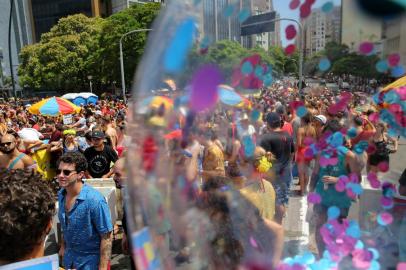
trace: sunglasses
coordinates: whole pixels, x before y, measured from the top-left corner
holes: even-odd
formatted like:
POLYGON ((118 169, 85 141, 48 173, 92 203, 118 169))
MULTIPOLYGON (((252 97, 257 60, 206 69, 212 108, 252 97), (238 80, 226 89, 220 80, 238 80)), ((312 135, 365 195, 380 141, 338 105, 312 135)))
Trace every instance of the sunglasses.
POLYGON ((4 143, 0 143, 0 147, 10 146, 13 142, 6 142, 4 143))
POLYGON ((68 176, 72 174, 72 172, 77 172, 74 170, 65 170, 67 169, 63 170, 57 169, 56 172, 57 175, 60 175, 61 171, 62 172, 64 176, 68 176))

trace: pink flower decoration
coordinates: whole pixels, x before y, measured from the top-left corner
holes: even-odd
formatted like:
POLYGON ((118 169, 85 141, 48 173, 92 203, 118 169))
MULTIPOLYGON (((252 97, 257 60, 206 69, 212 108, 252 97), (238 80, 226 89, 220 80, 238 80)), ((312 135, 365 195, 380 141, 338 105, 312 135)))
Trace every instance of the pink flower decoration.
POLYGON ((393 53, 395 54, 390 54, 387 59, 388 61, 389 66, 393 67, 398 65, 400 61, 400 55, 397 53, 393 53))
POLYGON ((286 38, 289 40, 291 40, 295 38, 297 34, 297 32, 295 26, 292 24, 291 24, 287 26, 285 30, 286 38))
POLYGON ((321 196, 317 193, 312 192, 308 194, 307 199, 309 203, 313 204, 317 204, 321 203, 321 196))

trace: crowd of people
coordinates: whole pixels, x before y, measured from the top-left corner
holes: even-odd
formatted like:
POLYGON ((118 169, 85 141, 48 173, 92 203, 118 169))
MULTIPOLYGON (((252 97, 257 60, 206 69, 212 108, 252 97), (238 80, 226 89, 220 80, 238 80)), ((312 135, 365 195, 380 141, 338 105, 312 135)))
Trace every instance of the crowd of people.
MULTIPOLYGON (((165 194, 158 187, 144 188, 157 203, 143 210, 143 219, 160 238, 158 246, 162 254, 169 254, 169 250, 175 251, 175 263, 199 263, 213 269, 235 269, 241 264, 253 263, 253 258, 266 261, 275 267, 281 262, 285 232, 282 225, 291 196, 304 196, 317 193, 321 202, 314 205, 314 211, 318 254, 321 258, 326 244, 320 230, 328 219, 328 209, 333 206, 339 209, 338 218, 340 222, 348 217, 349 209, 357 197, 337 188, 345 177, 354 183, 360 183, 365 170, 369 174, 377 175, 389 165, 390 155, 398 150, 398 139, 388 135, 386 123, 371 119, 374 109, 369 96, 346 93, 337 96, 325 87, 298 91, 288 82, 281 82, 261 91, 257 97, 251 96, 246 106, 241 108, 218 106, 210 113, 190 114, 180 112, 175 120, 164 105, 150 110, 139 123, 132 123, 132 129, 136 130, 144 120, 147 128, 156 131, 141 141, 125 132, 128 125, 126 121, 127 107, 123 102, 103 100, 94 105, 84 106, 79 114, 75 115, 72 123, 64 123, 63 117, 49 117, 30 114, 25 106, 6 104, 0 105, 0 166, 1 170, 0 193, 0 230, 5 232, 0 241, 0 263, 4 264, 44 255, 43 242, 50 229, 56 209, 54 202, 58 201, 58 217, 61 223, 63 238, 59 255, 63 258, 61 265, 67 269, 108 269, 111 252, 111 235, 114 228, 106 201, 100 193, 82 180, 92 178, 114 178, 118 190, 126 185, 128 171, 124 159, 127 149, 133 144, 139 145, 142 168, 146 180, 152 170, 157 178, 164 173, 179 194, 174 194, 173 204, 188 209, 177 217, 181 219, 196 218, 196 211, 209 218, 194 220, 181 236, 173 234, 179 227, 171 213, 162 214, 165 194), (34 173, 35 169, 50 180, 56 178, 59 187, 52 190, 34 173), (34 155, 41 151, 50 157, 45 163, 34 155), (294 178, 298 179, 298 191, 293 195, 292 188, 294 178), (203 234, 207 241, 205 249, 198 238, 203 234), (158 155, 161 145, 167 153, 158 155), (171 174, 165 169, 172 165, 171 174), (204 250, 199 253, 197 245, 204 250)), ((124 228, 123 251, 130 250, 125 210, 122 223, 124 228)), ((404 260, 406 255, 404 244, 399 243, 400 260, 404 260)), ((404 172, 399 191, 404 194, 406 183, 404 172)))

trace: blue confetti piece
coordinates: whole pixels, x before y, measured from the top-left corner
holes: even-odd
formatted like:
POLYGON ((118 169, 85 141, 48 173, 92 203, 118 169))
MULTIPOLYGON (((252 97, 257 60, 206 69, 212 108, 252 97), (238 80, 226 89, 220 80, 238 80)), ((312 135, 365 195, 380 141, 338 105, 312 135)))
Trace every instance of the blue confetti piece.
POLYGON ((306 108, 307 107, 301 106, 299 107, 298 107, 296 112, 297 116, 302 117, 304 117, 308 112, 306 108))
POLYGON ((234 12, 234 5, 229 5, 224 9, 223 13, 226 18, 231 17, 234 12))
POLYGON ((374 248, 368 248, 368 252, 369 251, 372 253, 373 257, 374 260, 378 260, 380 257, 379 251, 374 248))
POLYGON ((335 206, 332 206, 328 208, 328 213, 327 211, 328 219, 331 220, 336 219, 338 218, 340 214, 340 210, 339 208, 335 206))
POLYGON ((318 66, 320 71, 327 71, 329 68, 330 70, 331 64, 330 60, 326 58, 322 58, 320 61, 318 66))
POLYGON ((327 140, 327 141, 332 147, 337 148, 340 146, 342 146, 344 141, 344 138, 341 132, 336 132, 330 136, 327 140))
POLYGON ((264 77, 264 78, 263 82, 265 86, 269 86, 272 85, 273 79, 272 75, 269 73, 270 74, 266 74, 264 77))
POLYGON ((333 10, 334 6, 335 5, 331 2, 327 2, 321 7, 323 8, 321 8, 324 13, 329 13, 333 10))
POLYGON ((255 144, 253 142, 252 138, 249 136, 245 136, 243 139, 244 152, 246 157, 252 157, 254 155, 255 149, 255 144))
POLYGON ((386 92, 383 98, 384 102, 391 104, 397 103, 400 102, 400 98, 398 94, 394 91, 390 91, 386 92))
POLYGON ((368 270, 380 270, 381 268, 379 262, 378 262, 374 260, 370 262, 370 266, 368 270))
POLYGON ((258 65, 255 67, 255 74, 257 77, 261 77, 263 75, 263 71, 264 71, 262 66, 258 65))
POLYGON ((360 240, 358 240, 355 246, 355 249, 364 249, 364 243, 360 240))
POLYGON ((393 68, 392 68, 391 72, 391 76, 395 78, 398 78, 404 75, 405 74, 405 70, 403 66, 399 65, 400 66, 397 66, 393 68))
POLYGON ((357 135, 357 129, 353 127, 352 126, 349 130, 348 128, 347 135, 347 136, 351 138, 355 138, 357 135))
POLYGON ((245 75, 247 75, 253 72, 253 68, 252 64, 248 61, 247 61, 243 63, 241 67, 241 72, 245 75))
POLYGON ((308 251, 304 253, 301 257, 299 261, 300 264, 305 265, 309 265, 313 264, 316 260, 315 256, 310 251, 309 253, 308 251))
POLYGON ((183 67, 189 50, 192 48, 196 30, 195 21, 193 18, 188 18, 179 25, 173 38, 166 50, 164 57, 164 67, 167 72, 178 73, 183 67))
POLYGON ((250 10, 248 9, 244 9, 240 11, 238 17, 240 23, 242 23, 247 20, 250 16, 250 10))
POLYGON ((385 73, 387 70, 388 72, 389 66, 386 60, 381 60, 376 63, 376 70, 381 73, 385 73))
POLYGON ((375 104, 379 104, 380 103, 380 99, 379 94, 376 94, 372 96, 372 99, 375 104))
POLYGON ((397 137, 399 134, 400 133, 396 130, 392 128, 389 128, 388 131, 388 135, 391 137, 397 137))
POLYGON ((350 186, 349 187, 353 192, 353 193, 357 195, 361 195, 363 193, 363 189, 361 185, 356 183, 349 183, 350 186))
POLYGON ((357 222, 353 220, 351 220, 349 226, 346 230, 346 234, 356 239, 358 239, 360 238, 362 234, 359 226, 357 222))

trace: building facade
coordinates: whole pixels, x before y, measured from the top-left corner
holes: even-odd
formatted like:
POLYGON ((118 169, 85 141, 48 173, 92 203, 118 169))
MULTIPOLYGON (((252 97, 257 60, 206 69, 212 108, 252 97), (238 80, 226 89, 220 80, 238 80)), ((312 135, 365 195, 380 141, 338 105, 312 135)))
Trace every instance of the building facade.
MULTIPOLYGON (((11 75, 8 40, 8 31, 11 5, 13 2, 13 11, 11 15, 11 55, 15 82, 18 83, 17 76, 17 70, 19 63, 19 53, 22 47, 27 45, 33 43, 32 27, 30 17, 31 8, 29 0, 18 0, 12 1, 9 0, 0 2, 0 36, 2 37, 0 40, 0 87, 7 92, 9 90, 3 89, 3 83, 5 79, 10 77, 11 75)), ((16 87, 18 91, 22 88, 17 84, 16 87)), ((12 92, 7 94, 13 94, 12 92)))
POLYGON ((400 54, 401 58, 401 64, 406 68, 406 15, 402 15, 402 16, 388 20, 383 22, 382 33, 383 53, 382 53, 384 57, 388 56, 389 54, 396 53, 400 54))
POLYGON ((352 0, 342 0, 342 21, 341 42, 350 47, 350 51, 357 52, 361 43, 367 41, 374 42, 379 42, 381 38, 382 32, 382 25, 381 21, 371 17, 364 13, 357 5, 356 1, 352 0))
POLYGON ((113 14, 118 12, 124 9, 129 7, 132 4, 139 3, 137 4, 141 3, 141 4, 153 2, 161 3, 165 3, 165 1, 163 0, 111 0, 112 12, 113 14))
POLYGON ((341 7, 335 6, 331 12, 327 13, 324 12, 320 9, 314 9, 311 15, 305 20, 301 20, 304 27, 305 56, 310 56, 320 51, 324 50, 327 43, 332 42, 341 43, 341 7))

